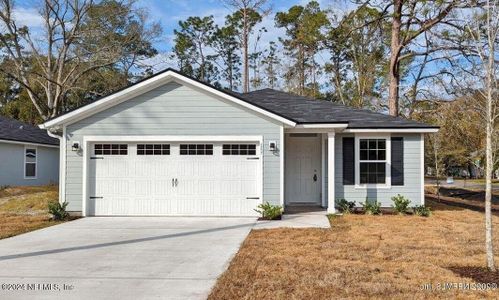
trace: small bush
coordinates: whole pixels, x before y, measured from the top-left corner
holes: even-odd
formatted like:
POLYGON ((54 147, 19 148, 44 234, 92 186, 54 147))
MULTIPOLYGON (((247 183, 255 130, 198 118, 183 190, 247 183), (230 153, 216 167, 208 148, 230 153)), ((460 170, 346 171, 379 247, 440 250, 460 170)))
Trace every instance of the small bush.
POLYGON ((54 201, 48 203, 48 208, 49 212, 52 216, 53 221, 54 220, 65 220, 69 217, 69 213, 65 210, 68 204, 68 202, 59 203, 59 202, 54 201))
POLYGON ((352 213, 354 208, 355 208, 355 201, 348 201, 345 199, 341 199, 336 201, 339 209, 342 213, 347 214, 352 213))
POLYGON ((413 209, 414 214, 420 216, 424 217, 428 217, 431 216, 431 212, 430 207, 427 207, 423 205, 417 205, 419 206, 415 206, 413 209))
POLYGON ((273 205, 267 202, 258 205, 258 209, 255 209, 255 211, 262 215, 262 218, 272 220, 277 218, 281 216, 282 214, 282 207, 278 205, 273 205))
POLYGON ((366 197, 366 200, 363 204, 362 202, 363 209, 365 214, 370 215, 381 215, 381 205, 377 200, 371 201, 366 197))
POLYGON ((399 194, 398 195, 391 198, 391 199, 394 203, 392 206, 396 212, 402 215, 406 214, 408 208, 411 202, 409 199, 399 194))

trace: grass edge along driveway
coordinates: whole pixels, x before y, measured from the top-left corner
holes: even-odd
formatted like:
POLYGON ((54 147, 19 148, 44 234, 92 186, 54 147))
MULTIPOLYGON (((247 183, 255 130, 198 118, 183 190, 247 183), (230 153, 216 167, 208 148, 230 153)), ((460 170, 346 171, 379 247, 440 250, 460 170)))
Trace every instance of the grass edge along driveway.
MULTIPOLYGON (((484 249, 483 213, 431 202, 434 213, 428 218, 412 216, 385 215, 381 216, 351 215, 335 218, 332 222, 332 229, 287 229, 253 230, 248 237, 227 270, 218 280, 208 299, 281 299, 388 298, 408 299, 431 298, 463 298, 480 299, 497 297, 498 290, 482 291, 478 290, 442 289, 442 284, 453 283, 493 282, 499 285, 499 273, 491 274, 484 271, 485 260, 484 249)), ((499 237, 497 229, 494 235, 494 244, 499 248, 499 237)), ((494 227, 499 229, 499 217, 493 216, 494 227)))

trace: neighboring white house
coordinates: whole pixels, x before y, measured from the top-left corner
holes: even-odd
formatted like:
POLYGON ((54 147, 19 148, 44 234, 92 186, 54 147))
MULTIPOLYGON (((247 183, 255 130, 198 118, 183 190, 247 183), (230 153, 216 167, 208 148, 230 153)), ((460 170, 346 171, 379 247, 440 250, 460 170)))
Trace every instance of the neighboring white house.
POLYGON ((27 186, 36 185, 57 184, 59 179, 59 140, 48 135, 46 130, 42 130, 37 127, 11 119, 0 116, 0 186, 27 186))
POLYGON ((423 204, 424 133, 437 132, 438 128, 404 119, 267 89, 241 94, 223 91, 169 69, 87 105, 48 121, 40 127, 62 135, 60 201, 68 201, 68 210, 81 212, 85 216, 102 215, 183 215, 246 216, 255 215, 254 208, 263 201, 287 207, 295 205, 315 205, 325 207, 331 212, 335 211, 334 200, 344 198, 350 201, 364 202, 366 198, 377 199, 384 206, 390 206, 392 195, 401 194, 411 199, 413 205, 423 204))

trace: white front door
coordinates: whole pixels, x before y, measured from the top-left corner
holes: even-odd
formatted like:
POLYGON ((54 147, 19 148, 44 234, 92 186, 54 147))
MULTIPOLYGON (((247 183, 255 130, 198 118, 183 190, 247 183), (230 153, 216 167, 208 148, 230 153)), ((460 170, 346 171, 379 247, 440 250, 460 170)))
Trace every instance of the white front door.
POLYGON ((321 200, 320 194, 321 188, 321 142, 319 134, 286 134, 285 173, 285 181, 286 191, 285 198, 286 204, 320 204, 321 200))
POLYGON ((88 215, 202 215, 225 216, 251 216, 256 214, 253 209, 261 202, 261 164, 260 147, 258 143, 210 142, 195 143, 169 142, 117 142, 89 144, 89 188, 88 215))

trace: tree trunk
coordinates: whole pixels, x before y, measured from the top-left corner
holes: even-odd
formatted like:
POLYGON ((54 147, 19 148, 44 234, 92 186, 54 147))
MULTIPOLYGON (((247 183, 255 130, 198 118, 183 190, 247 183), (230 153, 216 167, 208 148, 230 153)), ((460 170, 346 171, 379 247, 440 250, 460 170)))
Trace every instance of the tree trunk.
POLYGON ((486 176, 485 203, 485 228, 486 232, 485 236, 486 240, 486 252, 487 266, 491 272, 495 270, 493 243, 492 217, 491 212, 492 188, 492 180, 494 165, 493 139, 495 132, 495 119, 496 115, 494 113, 496 106, 495 100, 493 93, 496 87, 495 68, 495 36, 492 32, 490 21, 490 5, 487 10, 487 16, 488 28, 487 32, 489 51, 487 58, 486 83, 487 94, 486 96, 487 100, 486 115, 486 176))
POLYGON ((243 9, 243 41, 243 63, 244 61, 243 70, 243 92, 245 93, 249 92, 249 70, 248 49, 248 25, 249 27, 248 20, 248 11, 245 7, 245 9, 243 9))
POLYGON ((494 56, 493 46, 490 50, 487 74, 487 91, 486 130, 486 175, 485 198, 485 213, 486 245, 487 268, 488 267, 490 271, 496 271, 494 259, 492 225, 491 207, 492 191, 493 159, 493 151, 492 140, 494 132, 494 122, 492 114, 493 107, 492 83, 494 56))
MULTIPOLYGON (((485 210, 486 248, 487 266, 491 271, 495 271, 495 266, 493 249, 492 228, 491 204, 492 194, 492 173, 493 169, 492 146, 492 125, 489 118, 487 121, 486 138, 486 175, 485 198, 485 210)), ((488 99, 487 114, 490 118, 490 100, 492 99, 488 99)))
POLYGON ((402 0, 394 0, 394 9, 392 21, 391 44, 391 50, 389 72, 389 114, 393 116, 397 116, 399 112, 399 84, 400 80, 399 67, 399 57, 401 49, 400 38, 401 25, 402 5, 402 0))

